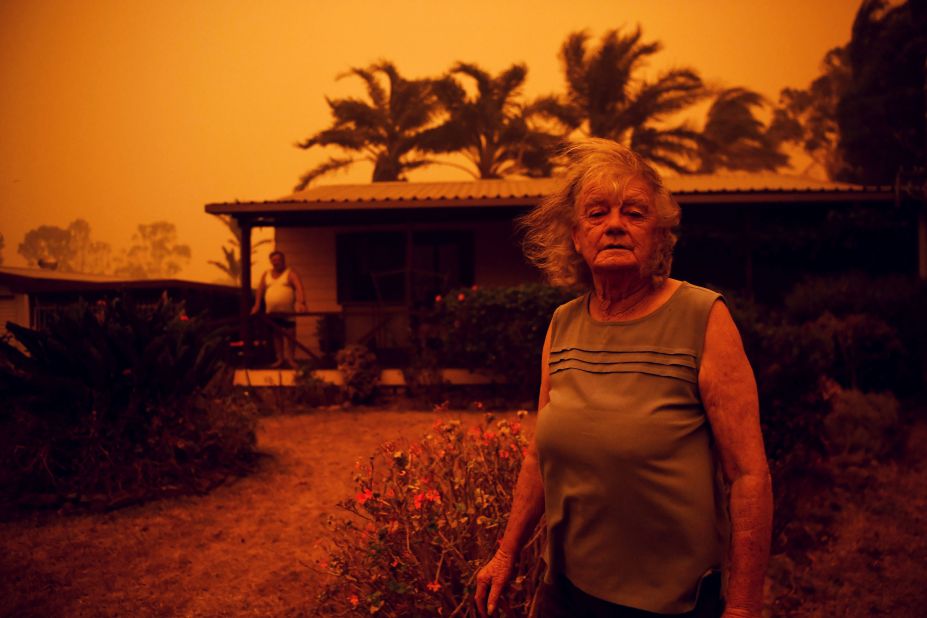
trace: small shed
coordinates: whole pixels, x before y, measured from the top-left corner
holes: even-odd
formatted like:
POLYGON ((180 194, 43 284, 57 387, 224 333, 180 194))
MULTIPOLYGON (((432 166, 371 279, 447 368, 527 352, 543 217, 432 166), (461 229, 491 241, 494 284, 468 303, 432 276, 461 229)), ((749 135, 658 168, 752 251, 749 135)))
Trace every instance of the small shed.
POLYGON ((236 315, 238 290, 235 286, 203 283, 178 279, 160 279, 128 280, 122 277, 77 273, 69 273, 43 269, 8 267, 0 267, 0 333, 5 332, 7 321, 31 328, 39 328, 44 324, 49 314, 82 299, 88 302, 111 298, 122 294, 130 294, 140 304, 156 303, 165 292, 171 299, 184 301, 190 314, 208 310, 214 317, 228 317, 236 315))

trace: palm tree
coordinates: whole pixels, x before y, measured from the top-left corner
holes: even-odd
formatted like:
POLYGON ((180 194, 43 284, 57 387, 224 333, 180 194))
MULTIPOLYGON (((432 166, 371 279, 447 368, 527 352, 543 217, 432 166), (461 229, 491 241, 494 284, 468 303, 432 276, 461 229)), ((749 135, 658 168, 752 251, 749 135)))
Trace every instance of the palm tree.
MULTIPOLYGON (((224 261, 208 260, 208 263, 216 267, 224 273, 233 281, 238 281, 241 276, 241 269, 242 263, 240 258, 241 248, 241 229, 236 220, 228 215, 215 215, 228 229, 232 236, 227 242, 231 246, 221 246, 224 261)), ((253 261, 253 255, 257 248, 270 242, 268 239, 262 239, 252 244, 251 252, 253 261)))
POLYGON ((765 102, 761 94, 742 88, 736 87, 723 90, 718 93, 709 110, 704 128, 699 139, 697 156, 699 163, 697 171, 701 173, 713 173, 722 168, 752 171, 773 170, 788 163, 788 156, 779 151, 780 139, 776 138, 753 113, 754 108, 762 107, 765 102))
POLYGON ((528 70, 524 64, 514 64, 494 77, 475 64, 458 62, 446 77, 434 83, 434 92, 449 116, 442 124, 425 132, 421 144, 424 150, 436 153, 460 152, 474 165, 464 169, 476 178, 499 178, 514 174, 537 176, 550 175, 551 167, 548 154, 561 137, 536 128, 532 119, 536 112, 533 107, 519 101, 528 70), (464 86, 456 79, 458 75, 470 78, 475 84, 475 95, 469 96, 464 86))
POLYGON ((672 116, 704 98, 707 93, 700 76, 692 68, 678 68, 662 72, 653 80, 639 78, 638 73, 648 58, 662 49, 660 42, 642 42, 642 30, 638 27, 627 35, 617 30, 606 31, 597 48, 588 49, 589 34, 584 31, 570 34, 562 46, 560 54, 566 82, 567 91, 565 97, 548 97, 538 102, 538 108, 571 130, 579 130, 589 136, 609 138, 625 144, 656 163, 679 172, 689 171, 687 161, 698 149, 698 132, 685 123, 672 126, 665 125, 672 116))
POLYGON ((429 80, 407 80, 401 77, 394 65, 385 60, 365 68, 353 68, 339 77, 356 76, 365 82, 369 102, 356 98, 326 99, 333 116, 332 126, 297 144, 299 148, 308 149, 318 146, 334 146, 346 152, 347 156, 331 157, 302 176, 294 190, 301 190, 318 177, 347 167, 364 159, 374 165, 373 182, 404 180, 406 172, 433 162, 414 154, 422 132, 431 122, 438 108, 429 80), (387 81, 388 89, 381 82, 382 77, 387 81))

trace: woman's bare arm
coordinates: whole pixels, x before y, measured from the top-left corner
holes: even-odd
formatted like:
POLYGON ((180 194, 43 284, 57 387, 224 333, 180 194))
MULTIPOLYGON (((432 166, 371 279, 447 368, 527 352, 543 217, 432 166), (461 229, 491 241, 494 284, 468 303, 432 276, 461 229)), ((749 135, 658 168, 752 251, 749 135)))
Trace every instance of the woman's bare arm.
MULTIPOLYGON (((499 549, 493 557, 479 572, 476 579, 477 584, 475 598, 478 612, 482 617, 493 613, 498 599, 511 577, 516 558, 536 526, 544 510, 544 494, 535 441, 533 435, 521 466, 514 493, 512 507, 500 545, 499 549)), ((550 331, 548 331, 542 353, 541 383, 539 397, 538 408, 539 412, 549 402, 549 374, 548 365, 550 342, 550 331)))
POLYGON ((730 511, 732 531, 730 557, 731 561, 724 616, 728 618, 761 616, 765 574, 769 555, 772 520, 772 501, 771 482, 760 428, 758 398, 755 380, 739 334, 728 309, 723 302, 717 301, 710 311, 699 378, 701 396, 716 443, 724 475, 730 486, 730 511))

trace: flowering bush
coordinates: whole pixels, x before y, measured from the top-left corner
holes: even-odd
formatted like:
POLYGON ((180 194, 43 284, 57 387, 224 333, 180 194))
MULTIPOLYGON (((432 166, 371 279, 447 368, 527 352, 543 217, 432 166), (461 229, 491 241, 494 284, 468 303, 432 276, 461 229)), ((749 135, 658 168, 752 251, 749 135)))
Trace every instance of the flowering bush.
MULTIPOLYGON (((386 443, 365 463, 357 462, 355 496, 339 505, 350 514, 340 519, 331 518, 333 552, 320 566, 336 578, 320 595, 320 611, 326 615, 438 616, 477 616, 474 604, 475 574, 496 550, 511 505, 512 493, 527 443, 519 420, 497 420, 488 413, 484 424, 465 429, 459 420, 437 420, 432 431, 419 441, 407 444, 386 443)), ((527 616, 539 581, 543 526, 539 525, 519 558, 513 578, 497 609, 499 616, 527 616)))

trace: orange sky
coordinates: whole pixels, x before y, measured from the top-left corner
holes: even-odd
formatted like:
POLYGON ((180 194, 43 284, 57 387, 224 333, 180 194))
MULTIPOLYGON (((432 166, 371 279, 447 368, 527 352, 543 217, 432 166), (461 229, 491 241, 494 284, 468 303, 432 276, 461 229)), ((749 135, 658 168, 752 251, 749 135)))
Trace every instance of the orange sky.
MULTIPOLYGON (((4 265, 25 265, 16 248, 28 230, 46 223, 63 227, 78 216, 89 220, 95 237, 122 248, 138 224, 167 219, 177 225, 180 239, 192 247, 194 257, 182 277, 210 281, 221 275, 207 260, 220 258, 226 230, 202 211, 204 203, 240 199, 268 199, 288 194, 301 173, 325 157, 325 153, 300 151, 292 144, 327 126, 329 116, 323 97, 362 93, 357 80, 334 81, 343 70, 384 58, 394 61, 407 78, 440 74, 457 60, 477 62, 494 73, 520 60, 529 64, 528 96, 560 91, 562 80, 556 53, 568 32, 588 28, 596 37, 609 28, 640 23, 646 39, 665 43, 651 68, 692 65, 712 84, 748 86, 774 100, 783 86, 807 86, 827 50, 848 40, 857 0, 682 0, 464 1, 272 0, 268 2, 209 0, 130 2, 111 0, 0 0, 0 232, 5 236, 4 265)), ((368 181, 371 168, 359 164, 354 171, 329 178, 324 183, 368 181)), ((412 175, 419 180, 462 177, 451 168, 437 168, 412 175)))

